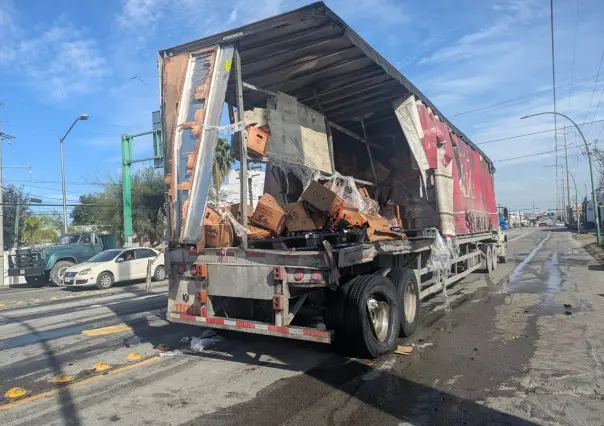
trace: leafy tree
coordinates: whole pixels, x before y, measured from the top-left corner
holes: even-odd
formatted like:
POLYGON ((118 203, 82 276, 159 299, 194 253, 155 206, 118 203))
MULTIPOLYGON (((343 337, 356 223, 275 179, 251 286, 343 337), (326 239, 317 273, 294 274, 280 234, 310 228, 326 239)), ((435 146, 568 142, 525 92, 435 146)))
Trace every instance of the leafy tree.
POLYGON ((21 234, 21 238, 26 245, 31 246, 43 243, 48 243, 56 241, 56 239, 59 233, 54 227, 53 219, 51 217, 37 216, 31 216, 23 219, 23 228, 21 234))
POLYGON ((220 189, 226 178, 232 166, 234 159, 231 154, 231 145, 223 138, 218 138, 215 154, 215 159, 212 171, 212 178, 214 193, 220 195, 220 189))
MULTIPOLYGON (((157 242, 163 238, 166 229, 164 185, 163 174, 156 171, 151 167, 145 167, 134 171, 132 175, 132 217, 134 234, 140 238, 147 237, 153 242, 157 242)), ((97 193, 80 196, 81 205, 74 207, 71 214, 73 225, 93 225, 106 228, 120 236, 123 242, 123 208, 121 175, 107 178, 102 191, 97 193)))
POLYGON ((4 184, 2 191, 2 205, 4 218, 3 219, 4 243, 5 249, 9 249, 13 247, 15 234, 15 224, 17 201, 19 202, 19 228, 22 229, 24 218, 30 215, 30 209, 26 201, 28 196, 24 193, 23 188, 8 184, 4 184))

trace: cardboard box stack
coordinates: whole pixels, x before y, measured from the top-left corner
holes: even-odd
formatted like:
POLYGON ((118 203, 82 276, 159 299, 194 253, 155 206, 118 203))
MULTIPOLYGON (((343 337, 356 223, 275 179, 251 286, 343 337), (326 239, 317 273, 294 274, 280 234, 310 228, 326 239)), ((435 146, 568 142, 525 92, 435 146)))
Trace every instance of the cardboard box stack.
MULTIPOLYGON (((371 199, 366 188, 360 186, 359 191, 365 200, 371 200, 373 203, 365 203, 371 207, 361 212, 358 208, 346 204, 342 198, 321 184, 313 181, 303 192, 299 201, 285 204, 281 204, 273 195, 266 193, 259 199, 255 210, 248 204, 248 240, 267 239, 280 236, 286 233, 315 232, 325 230, 331 232, 344 229, 366 229, 367 240, 371 242, 400 239, 405 238, 405 234, 397 231, 402 225, 399 206, 389 204, 382 208, 382 215, 378 214, 377 202, 371 199)), ((231 246, 234 240, 233 227, 226 215, 222 215, 211 207, 207 207, 204 217, 204 231, 205 243, 207 247, 219 248, 231 246)), ((229 206, 232 217, 239 222, 242 222, 240 203, 229 206)))

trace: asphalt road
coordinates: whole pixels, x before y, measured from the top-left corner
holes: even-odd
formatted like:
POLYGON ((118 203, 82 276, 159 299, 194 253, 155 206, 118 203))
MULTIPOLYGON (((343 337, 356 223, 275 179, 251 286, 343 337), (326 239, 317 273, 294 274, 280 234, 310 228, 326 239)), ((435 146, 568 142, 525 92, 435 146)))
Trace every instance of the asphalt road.
POLYGON ((422 303, 422 325, 414 337, 403 343, 416 345, 410 356, 391 355, 374 362, 343 358, 333 353, 329 346, 233 333, 220 333, 221 341, 201 354, 180 354, 157 357, 157 345, 164 344, 177 349, 187 345, 179 343, 183 336, 199 336, 201 329, 170 324, 165 321, 166 285, 158 283, 148 295, 139 284, 103 291, 90 290, 73 293, 59 289, 0 289, 0 392, 19 386, 41 398, 14 404, 6 400, 0 406, 2 425, 40 424, 51 425, 149 424, 160 425, 284 425, 402 425, 498 424, 517 425, 546 424, 604 424, 603 382, 604 272, 564 229, 530 229, 509 231, 510 261, 490 275, 475 273, 446 292, 422 303), (51 379, 68 374, 75 383, 57 390, 51 379), (111 369, 94 373, 93 365, 99 361, 109 364, 111 369), (142 362, 127 359, 131 352, 139 354, 142 362))

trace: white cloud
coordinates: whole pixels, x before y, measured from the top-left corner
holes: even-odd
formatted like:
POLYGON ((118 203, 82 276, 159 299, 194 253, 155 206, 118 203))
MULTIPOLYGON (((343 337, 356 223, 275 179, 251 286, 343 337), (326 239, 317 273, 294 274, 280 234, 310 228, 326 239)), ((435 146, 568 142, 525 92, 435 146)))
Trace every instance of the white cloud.
POLYGON ((88 93, 98 89, 97 84, 108 72, 106 60, 95 39, 87 37, 83 32, 75 27, 62 16, 53 25, 36 34, 28 33, 24 27, 18 25, 17 17, 9 2, 9 7, 0 7, 0 27, 3 21, 7 25, 2 31, 0 39, 7 43, 0 44, 0 65, 5 73, 14 73, 18 78, 22 76, 39 93, 49 97, 54 100, 66 99, 72 96, 88 93))

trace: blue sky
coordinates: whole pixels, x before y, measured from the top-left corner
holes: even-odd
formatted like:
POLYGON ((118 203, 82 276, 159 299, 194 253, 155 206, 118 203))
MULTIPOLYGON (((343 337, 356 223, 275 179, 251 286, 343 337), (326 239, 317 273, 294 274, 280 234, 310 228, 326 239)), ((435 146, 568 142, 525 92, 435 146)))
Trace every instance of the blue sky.
MULTIPOLYGON (((158 108, 156 55, 158 50, 307 4, 296 0, 257 0, 252 9, 247 1, 173 0, 0 0, 0 119, 3 131, 17 137, 11 145, 3 144, 3 166, 32 166, 31 181, 28 170, 4 168, 4 180, 22 184, 47 202, 60 202, 59 138, 81 112, 91 115, 89 121, 78 123, 65 142, 68 198, 75 200, 79 194, 96 189, 89 183, 120 171, 120 135, 151 129, 151 112, 158 108), (130 78, 137 76, 152 87, 130 78)), ((552 129, 554 124, 551 116, 520 121, 519 116, 553 109, 548 0, 436 1, 369 0, 353 2, 334 0, 326 3, 417 86, 476 143, 552 129)), ((580 122, 604 119, 603 76, 597 82, 595 77, 604 49, 604 3, 600 0, 555 0, 557 108, 580 122)), ((497 202, 522 208, 533 204, 542 209, 555 207, 555 169, 542 167, 556 163, 554 153, 515 160, 502 160, 554 150, 554 131, 481 145, 496 165, 497 202)), ((576 135, 568 134, 569 166, 582 193, 588 180, 587 163, 576 146, 576 135)), ((603 121, 582 127, 590 143, 599 135, 604 140, 603 121)), ((147 156, 152 152, 150 139, 138 139, 135 144, 135 156, 147 156)))

